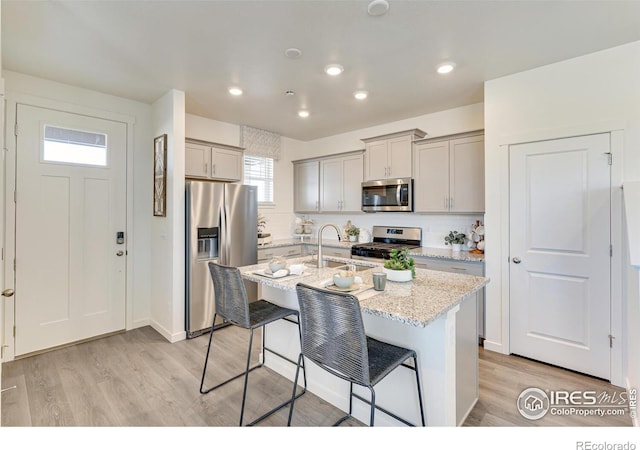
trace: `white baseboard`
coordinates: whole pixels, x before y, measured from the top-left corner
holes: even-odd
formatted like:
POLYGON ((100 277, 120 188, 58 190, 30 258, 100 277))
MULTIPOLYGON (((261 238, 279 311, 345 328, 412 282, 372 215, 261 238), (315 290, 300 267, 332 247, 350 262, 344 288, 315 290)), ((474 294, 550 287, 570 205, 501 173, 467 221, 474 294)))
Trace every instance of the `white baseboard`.
POLYGON ((485 349, 496 352, 504 354, 508 354, 505 350, 503 344, 501 343, 493 342, 485 339, 483 345, 485 349))
POLYGON ((149 326, 151 321, 147 318, 144 319, 140 319, 140 320, 133 321, 127 329, 127 330, 131 330, 144 327, 145 326, 149 326))
POLYGON ((168 341, 171 343, 174 343, 186 339, 186 331, 176 332, 178 333, 172 333, 158 323, 157 321, 151 320, 149 324, 155 330, 160 334, 168 341))

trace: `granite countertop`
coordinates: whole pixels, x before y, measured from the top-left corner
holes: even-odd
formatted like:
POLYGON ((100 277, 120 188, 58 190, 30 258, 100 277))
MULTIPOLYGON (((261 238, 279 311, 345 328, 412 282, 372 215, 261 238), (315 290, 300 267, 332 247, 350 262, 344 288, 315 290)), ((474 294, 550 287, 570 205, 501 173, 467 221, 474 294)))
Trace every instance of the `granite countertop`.
MULTIPOLYGON (((471 253, 467 251, 454 252, 449 248, 423 247, 409 251, 409 254, 414 257, 425 257, 474 262, 484 262, 484 254, 480 253, 471 253)), ((317 238, 313 237, 302 242, 297 238, 275 240, 268 244, 258 246, 258 249, 268 249, 303 244, 317 246, 317 238)), ((344 248, 350 248, 355 244, 359 242, 340 241, 328 239, 323 239, 323 247, 344 248)))
MULTIPOLYGON (((482 288, 489 282, 488 278, 422 269, 416 269, 416 278, 410 282, 402 283, 387 281, 385 291, 377 291, 370 289, 357 294, 363 312, 422 328, 435 320, 482 288)), ((264 263, 239 268, 245 279, 287 291, 293 291, 298 282, 318 286, 324 286, 329 283, 337 269, 333 268, 321 268, 306 266, 303 274, 298 276, 288 276, 281 279, 273 279, 254 274, 255 271, 267 268, 268 264, 264 263)), ((356 275, 361 277, 364 285, 372 285, 372 272, 381 270, 382 265, 366 261, 357 261, 340 258, 328 258, 328 260, 366 266, 372 269, 358 271, 356 275)), ((310 262, 310 256, 287 260, 289 265, 310 262)))

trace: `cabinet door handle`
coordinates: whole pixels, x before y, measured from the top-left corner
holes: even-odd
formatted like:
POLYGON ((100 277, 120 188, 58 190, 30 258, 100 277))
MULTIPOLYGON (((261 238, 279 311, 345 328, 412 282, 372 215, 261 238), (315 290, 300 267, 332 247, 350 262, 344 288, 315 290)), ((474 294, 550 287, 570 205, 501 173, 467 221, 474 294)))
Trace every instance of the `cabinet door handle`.
POLYGON ((208 165, 205 161, 204 166, 204 174, 206 175, 208 174, 207 170, 208 172, 208 165))
POLYGON ((449 205, 449 199, 446 195, 444 198, 444 205, 445 209, 447 209, 448 211, 449 205))
POLYGON ((452 270, 462 271, 466 271, 467 269, 463 267, 451 267, 452 270))
POLYGON ((453 209, 454 207, 454 199, 452 196, 450 199, 450 208, 453 209))
POLYGON ((216 172, 216 164, 213 164, 212 167, 213 173, 215 176, 216 172))

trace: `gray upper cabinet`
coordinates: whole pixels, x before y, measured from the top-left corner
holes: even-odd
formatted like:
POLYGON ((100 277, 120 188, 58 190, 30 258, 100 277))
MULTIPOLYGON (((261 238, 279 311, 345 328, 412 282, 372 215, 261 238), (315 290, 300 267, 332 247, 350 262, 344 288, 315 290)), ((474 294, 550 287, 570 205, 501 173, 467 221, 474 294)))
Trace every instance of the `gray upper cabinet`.
POLYGON ((484 212, 484 136, 481 132, 456 135, 442 138, 421 140, 414 143, 414 159, 413 163, 414 189, 414 212, 441 213, 479 213, 484 212))
POLYGON ((294 210, 298 213, 314 213, 321 212, 344 213, 361 212, 361 184, 363 180, 363 151, 357 151, 310 160, 294 161, 294 210))
POLYGON ((321 175, 320 208, 322 212, 361 212, 361 185, 363 178, 363 156, 361 153, 352 155, 335 158, 329 158, 321 161, 321 175))
POLYGON ((318 160, 312 161, 294 162, 294 208, 295 212, 304 213, 314 213, 319 211, 319 199, 320 185, 319 170, 320 164, 318 160))
POLYGON ((395 178, 410 178, 412 175, 412 149, 413 141, 424 137, 426 133, 418 129, 414 129, 396 133, 364 139, 365 145, 365 155, 364 164, 365 170, 364 177, 365 181, 395 178))
POLYGON ((229 146, 222 144, 187 141, 185 145, 185 177, 192 178, 207 179, 229 181, 241 181, 243 172, 243 149, 238 147, 229 146))

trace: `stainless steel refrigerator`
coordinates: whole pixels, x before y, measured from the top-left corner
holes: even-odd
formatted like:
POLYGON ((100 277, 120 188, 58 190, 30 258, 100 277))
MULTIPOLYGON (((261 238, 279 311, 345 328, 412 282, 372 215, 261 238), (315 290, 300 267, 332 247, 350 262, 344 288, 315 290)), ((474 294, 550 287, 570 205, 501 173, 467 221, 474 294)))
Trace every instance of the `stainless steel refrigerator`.
MULTIPOLYGON (((253 186, 201 181, 186 181, 186 188, 186 325, 187 338, 196 337, 211 330, 212 322, 215 308, 213 284, 207 264, 211 261, 226 265, 238 267, 257 263, 257 188, 253 186)), ((255 282, 244 281, 249 301, 254 301, 257 297, 257 286, 255 282)), ((223 321, 217 318, 214 330, 224 325, 223 321)))

